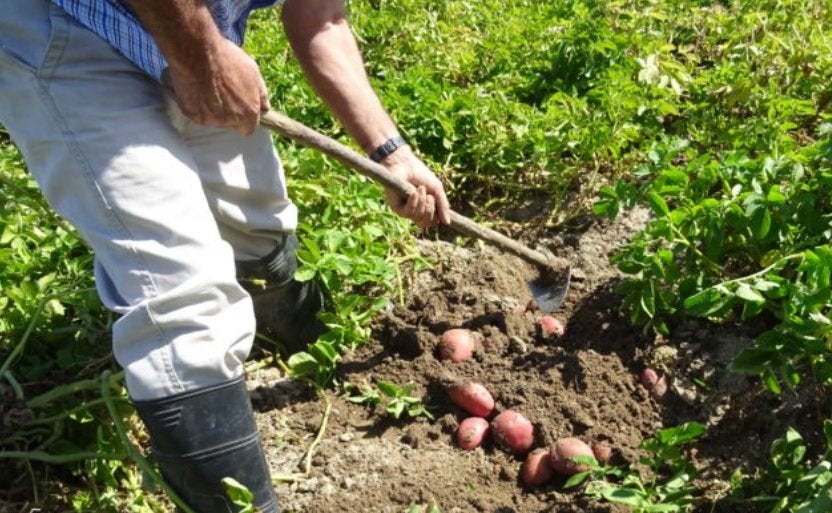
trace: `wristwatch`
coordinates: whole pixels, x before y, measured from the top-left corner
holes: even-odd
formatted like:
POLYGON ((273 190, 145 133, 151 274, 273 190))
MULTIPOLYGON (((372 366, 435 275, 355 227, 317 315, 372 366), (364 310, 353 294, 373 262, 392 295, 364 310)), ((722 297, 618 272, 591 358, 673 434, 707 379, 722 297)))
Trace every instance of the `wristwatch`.
POLYGON ((407 145, 407 143, 402 136, 397 134, 380 145, 370 154, 369 158, 375 162, 379 162, 396 151, 398 149, 403 146, 407 145))

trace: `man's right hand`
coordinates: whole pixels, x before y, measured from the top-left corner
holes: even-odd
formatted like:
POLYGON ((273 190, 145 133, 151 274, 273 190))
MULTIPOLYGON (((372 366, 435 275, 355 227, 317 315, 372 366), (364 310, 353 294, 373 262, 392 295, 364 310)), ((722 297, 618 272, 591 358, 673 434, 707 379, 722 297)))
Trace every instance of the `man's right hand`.
POLYGON ((249 135, 257 128, 261 113, 268 111, 270 107, 266 85, 255 60, 233 43, 223 38, 209 51, 206 64, 169 68, 168 81, 178 105, 186 116, 197 123, 212 126, 233 128, 243 135, 249 135))
POLYGON ((158 45, 169 65, 167 81, 182 112, 195 122, 206 125, 232 128, 244 135, 252 134, 258 125, 260 114, 269 110, 268 92, 256 62, 240 48, 221 34, 203 0, 129 0, 130 5, 158 45))

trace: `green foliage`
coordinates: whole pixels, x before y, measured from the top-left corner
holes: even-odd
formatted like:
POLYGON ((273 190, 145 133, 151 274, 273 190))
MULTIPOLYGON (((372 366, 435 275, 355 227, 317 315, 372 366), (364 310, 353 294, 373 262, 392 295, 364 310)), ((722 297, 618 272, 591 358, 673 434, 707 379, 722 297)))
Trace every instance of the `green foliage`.
POLYGON ((807 448, 801 435, 796 430, 789 428, 784 437, 776 440, 771 446, 771 465, 759 479, 746 479, 738 470, 733 477, 734 498, 740 504, 752 504, 756 506, 764 506, 769 513, 819 513, 832 511, 832 420, 825 420, 823 427, 826 445, 825 457, 813 464, 807 457, 807 448))
POLYGON ((691 315, 719 322, 761 319, 767 328, 731 365, 735 371, 761 375, 767 387, 776 393, 799 384, 806 363, 822 384, 832 381, 828 241, 832 235, 832 168, 829 163, 829 106, 830 44, 824 34, 831 27, 820 2, 732 2, 727 4, 678 2, 681 13, 656 30, 673 35, 674 42, 651 61, 641 60, 640 80, 665 84, 679 92, 676 112, 664 117, 664 132, 641 145, 644 157, 630 174, 601 187, 594 212, 611 218, 638 204, 648 208, 653 216, 646 228, 612 258, 629 277, 618 287, 632 322, 667 335, 678 320, 691 315), (668 55, 676 64, 665 66, 668 55))
POLYGON ((571 477, 566 486, 575 486, 588 481, 584 494, 594 498, 625 505, 632 508, 633 513, 684 512, 692 510, 695 490, 692 481, 698 475, 695 468, 685 457, 682 451, 682 446, 693 442, 705 433, 706 427, 692 421, 679 426, 662 430, 641 442, 640 448, 647 453, 640 460, 640 465, 646 468, 646 472, 641 472, 635 465, 625 468, 600 466, 594 458, 583 456, 575 457, 576 461, 590 468, 571 477))
POLYGON ((336 347, 331 343, 322 338, 314 343, 309 345, 306 351, 293 354, 289 359, 287 363, 292 373, 293 377, 300 378, 304 377, 309 379, 319 388, 325 388, 333 384, 336 368, 336 364, 340 357, 336 347))
POLYGON ((371 387, 358 387, 348 383, 344 385, 345 397, 348 401, 358 404, 364 404, 374 407, 382 402, 382 396, 386 396, 388 400, 384 410, 397 421, 405 413, 410 419, 422 416, 432 420, 434 417, 419 398, 410 396, 415 385, 411 383, 401 386, 381 380, 376 381, 377 390, 371 387))
POLYGON ((632 321, 668 333, 668 322, 690 315, 717 320, 748 320, 763 314, 777 319, 772 329, 759 336, 756 346, 745 350, 734 363, 734 370, 763 375, 770 390, 779 392, 781 381, 792 387, 800 381, 796 369, 802 361, 810 362, 822 382, 830 382, 832 371, 829 360, 832 254, 827 243, 832 232, 832 173, 823 143, 812 144, 776 159, 763 155, 752 159, 746 152, 730 151, 716 159, 693 148, 685 141, 675 140, 654 148, 651 164, 641 167, 642 185, 638 188, 622 183, 603 189, 603 198, 596 206, 596 212, 613 214, 623 206, 642 203, 651 209, 653 217, 646 228, 612 258, 621 270, 633 276, 618 287, 632 321))
POLYGON ((222 480, 227 496, 231 502, 237 506, 240 506, 239 513, 256 513, 257 510, 253 503, 254 499, 254 494, 246 487, 231 477, 227 477, 222 480))

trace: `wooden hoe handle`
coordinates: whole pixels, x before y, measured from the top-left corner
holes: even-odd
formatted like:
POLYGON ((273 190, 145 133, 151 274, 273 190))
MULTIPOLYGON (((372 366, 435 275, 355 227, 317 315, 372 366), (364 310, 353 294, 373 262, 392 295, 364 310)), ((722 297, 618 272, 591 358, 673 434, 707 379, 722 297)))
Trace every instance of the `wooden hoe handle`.
MULTIPOLYGON (((403 196, 407 196, 415 189, 413 185, 388 172, 383 166, 358 153, 350 148, 274 110, 271 110, 261 116, 261 125, 302 145, 316 149, 336 159, 356 171, 390 189, 397 191, 403 196)), ((496 245, 528 261, 544 268, 553 268, 554 261, 541 253, 533 250, 496 231, 481 225, 455 211, 451 211, 451 227, 461 233, 478 238, 496 245)))

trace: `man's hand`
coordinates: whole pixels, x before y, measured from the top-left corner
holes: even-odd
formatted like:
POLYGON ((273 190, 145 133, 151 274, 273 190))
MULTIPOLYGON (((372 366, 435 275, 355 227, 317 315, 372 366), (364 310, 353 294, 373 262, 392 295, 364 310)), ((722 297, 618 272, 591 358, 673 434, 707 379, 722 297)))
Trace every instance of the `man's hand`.
POLYGON ((131 6, 147 30, 151 33, 169 64, 166 79, 180 108, 187 117, 200 124, 232 128, 244 135, 252 134, 259 123, 260 114, 269 109, 268 92, 256 62, 241 49, 221 34, 203 0, 128 0, 131 6))
POLYGON ((391 172, 412 185, 417 189, 405 199, 398 192, 387 189, 386 194, 387 201, 396 213, 413 221, 421 227, 428 227, 440 224, 450 224, 450 207, 442 183, 412 151, 408 146, 403 146, 380 162, 391 172))
POLYGON ((243 135, 250 135, 258 126, 261 113, 268 111, 270 107, 267 88, 255 61, 241 49, 228 40, 222 39, 211 52, 210 65, 186 68, 169 68, 168 80, 178 104, 187 117, 200 124, 212 126, 233 128, 243 135))

